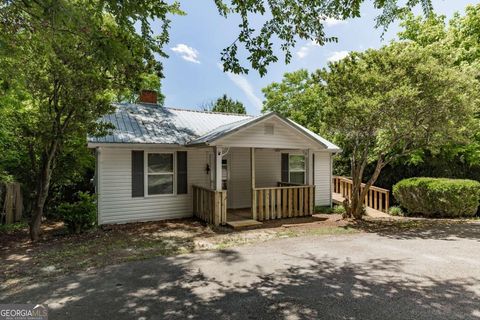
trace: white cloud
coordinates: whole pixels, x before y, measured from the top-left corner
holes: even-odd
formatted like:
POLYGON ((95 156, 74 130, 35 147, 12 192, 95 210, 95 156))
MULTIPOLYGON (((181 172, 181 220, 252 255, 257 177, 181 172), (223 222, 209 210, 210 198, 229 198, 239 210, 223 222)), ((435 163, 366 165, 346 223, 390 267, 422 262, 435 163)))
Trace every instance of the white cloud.
POLYGON ((296 53, 299 59, 302 59, 307 56, 310 50, 309 46, 307 45, 305 45, 301 47, 296 53))
MULTIPOLYGON (((246 77, 240 74, 236 74, 229 72, 225 72, 229 78, 235 85, 241 89, 246 96, 249 101, 253 105, 260 111, 261 111, 263 104, 261 99, 256 95, 253 87, 246 77)), ((216 65, 223 71, 223 67, 220 63, 216 65)))
POLYGON ((332 52, 332 54, 326 59, 330 62, 336 62, 343 59, 348 56, 349 52, 350 51, 336 51, 332 52))
POLYGON ((347 21, 345 20, 341 20, 329 17, 328 17, 324 19, 323 18, 324 24, 328 27, 330 27, 340 25, 347 24, 347 21))
POLYGON ((185 60, 190 62, 199 64, 200 62, 198 58, 199 54, 199 53, 196 49, 185 44, 178 44, 174 47, 170 49, 177 53, 185 60))
POLYGON ((318 43, 312 40, 312 41, 309 42, 301 47, 300 48, 296 53, 299 59, 302 59, 306 57, 309 53, 312 47, 320 46, 318 43))

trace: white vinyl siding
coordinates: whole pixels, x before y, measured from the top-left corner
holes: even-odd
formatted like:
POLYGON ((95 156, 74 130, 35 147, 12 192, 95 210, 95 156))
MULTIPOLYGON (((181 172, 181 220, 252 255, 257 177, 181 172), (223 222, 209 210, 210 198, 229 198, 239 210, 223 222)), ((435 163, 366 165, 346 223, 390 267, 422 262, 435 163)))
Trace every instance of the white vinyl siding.
POLYGON ((281 152, 277 150, 273 149, 255 149, 255 166, 256 172, 255 177, 256 187, 276 187, 278 182, 281 181, 281 152))
POLYGON ((300 146, 304 149, 319 147, 318 143, 314 141, 282 121, 276 118, 272 118, 257 123, 245 129, 241 129, 237 132, 230 135, 215 142, 216 145, 236 147, 276 148, 289 149, 296 149, 300 146), (269 134, 264 127, 273 127, 273 134, 269 134))
POLYGON ((231 148, 227 156, 228 162, 229 162, 230 178, 228 186, 227 196, 228 200, 228 206, 231 208, 247 208, 251 206, 251 190, 250 149, 248 148, 231 148))
POLYGON ((331 154, 327 152, 314 152, 315 157, 315 161, 314 166, 315 170, 314 174, 315 190, 315 205, 320 206, 327 206, 331 205, 331 154))
MULTIPOLYGON (((143 150, 139 148, 114 148, 102 147, 98 159, 98 194, 99 224, 135 222, 136 221, 148 221, 188 217, 192 216, 192 200, 191 193, 193 184, 207 187, 211 187, 211 175, 214 168, 210 163, 211 172, 207 174, 206 168, 211 158, 212 152, 211 148, 191 149, 182 148, 178 150, 187 151, 188 181, 188 194, 174 195, 148 196, 131 198, 131 179, 132 175, 131 150, 143 150)), ((233 208, 250 207, 251 196, 250 148, 231 148, 227 157, 229 161, 230 171, 229 189, 226 196, 231 198, 229 205, 233 208)), ((274 187, 281 178, 281 153, 286 152, 291 154, 303 152, 298 150, 271 149, 255 149, 256 187, 274 187)), ((314 179, 316 188, 315 193, 315 205, 330 205, 331 199, 331 158, 329 152, 315 152, 315 166, 314 179)), ((146 158, 148 152, 173 152, 178 151, 171 148, 159 148, 149 147, 144 149, 146 158)))
MULTIPOLYGON (((187 217, 192 216, 192 207, 191 188, 192 184, 208 187, 210 182, 209 174, 206 173, 206 169, 208 149, 187 149, 188 183, 188 194, 137 197, 131 198, 131 151, 142 149, 110 148, 101 148, 99 160, 99 192, 98 196, 99 224, 120 223, 139 221, 148 221, 187 217)), ((150 148, 144 153, 151 152, 175 152, 171 149, 150 148)))

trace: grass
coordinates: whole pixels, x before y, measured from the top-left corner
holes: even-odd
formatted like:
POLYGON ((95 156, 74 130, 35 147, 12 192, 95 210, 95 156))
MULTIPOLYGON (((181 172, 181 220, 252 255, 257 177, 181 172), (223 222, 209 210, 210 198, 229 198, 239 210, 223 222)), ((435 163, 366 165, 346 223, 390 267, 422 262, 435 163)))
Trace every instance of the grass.
POLYGON ((343 214, 345 211, 345 207, 344 209, 343 205, 334 205, 332 206, 317 206, 315 207, 315 211, 316 213, 329 214, 343 214))

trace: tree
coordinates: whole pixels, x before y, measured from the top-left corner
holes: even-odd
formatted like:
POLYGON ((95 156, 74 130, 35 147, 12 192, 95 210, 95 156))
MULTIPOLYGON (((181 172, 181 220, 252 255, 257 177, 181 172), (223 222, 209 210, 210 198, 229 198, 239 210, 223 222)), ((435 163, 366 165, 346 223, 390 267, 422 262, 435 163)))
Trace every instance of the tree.
POLYGON ((0 6, 0 33, 1 88, 5 95, 14 96, 11 100, 18 103, 18 109, 10 113, 19 120, 15 126, 18 138, 27 154, 34 179, 34 201, 30 226, 31 240, 38 240, 45 203, 51 186, 52 177, 64 152, 86 138, 87 133, 91 134, 105 132, 106 128, 96 122, 99 117, 111 111, 111 101, 115 93, 128 88, 138 88, 142 82, 142 75, 153 74, 161 75, 161 66, 154 58, 155 53, 162 55, 161 47, 168 39, 167 33, 168 23, 167 14, 178 12, 178 4, 167 5, 161 1, 154 0, 143 2, 141 7, 134 1, 124 1, 122 6, 118 6, 116 1, 75 1, 47 0, 31 2, 10 1, 0 6), (164 33, 157 37, 152 36, 148 20, 156 17, 162 19, 164 33), (141 33, 134 32, 137 24, 141 25, 141 33))
POLYGON ((475 5, 468 5, 463 16, 457 13, 454 16, 447 24, 445 16, 441 15, 432 14, 427 17, 416 16, 409 14, 401 21, 402 31, 398 33, 400 40, 414 42, 423 47, 441 47, 445 50, 450 49, 455 56, 452 57, 452 63, 458 65, 462 63, 475 64, 478 66, 480 59, 480 4, 475 5))
POLYGON ((234 113, 241 114, 246 114, 246 112, 245 108, 241 102, 237 101, 235 101, 227 96, 225 93, 224 95, 216 100, 213 104, 211 110, 214 112, 234 113))
MULTIPOLYGON (((295 47, 298 39, 314 41, 320 45, 337 40, 337 38, 326 35, 324 28, 325 20, 334 18, 342 20, 350 18, 360 17, 360 7, 365 0, 315 0, 272 0, 268 1, 256 0, 251 1, 223 0, 215 0, 219 13, 226 18, 231 14, 239 15, 240 21, 240 32, 234 41, 222 51, 221 59, 223 63, 224 71, 230 71, 236 73, 248 73, 249 69, 242 64, 239 59, 239 44, 243 44, 246 51, 246 56, 253 69, 258 70, 261 76, 265 75, 270 64, 278 61, 273 42, 274 38, 280 42, 280 48, 285 54, 285 63, 289 63, 292 57, 291 49, 295 47), (257 30, 258 20, 252 21, 256 15, 261 15, 264 22, 257 30)), ((426 17, 432 12, 432 0, 411 0, 407 1, 387 0, 376 0, 372 2, 375 8, 383 11, 376 19, 377 26, 386 29, 391 22, 409 12, 417 5, 421 6, 426 17)))
POLYGON ((431 149, 449 142, 464 139, 467 135, 468 127, 477 104, 479 85, 475 78, 475 71, 469 67, 452 67, 448 51, 440 54, 412 43, 395 43, 378 50, 369 50, 363 53, 353 53, 348 57, 338 62, 329 65, 329 70, 323 70, 322 76, 329 99, 323 118, 334 139, 350 156, 352 178, 353 182, 351 202, 346 205, 348 215, 358 219, 363 216, 363 200, 385 166, 401 157, 414 155, 417 151, 427 147, 431 149), (362 190, 361 186, 367 163, 373 163, 375 168, 362 190))
POLYGON ((317 133, 324 133, 325 129, 321 120, 321 115, 326 99, 325 88, 320 83, 320 79, 316 73, 311 74, 306 70, 302 69, 291 73, 285 73, 283 79, 279 84, 275 82, 262 89, 265 99, 262 112, 273 111, 291 119, 317 133))

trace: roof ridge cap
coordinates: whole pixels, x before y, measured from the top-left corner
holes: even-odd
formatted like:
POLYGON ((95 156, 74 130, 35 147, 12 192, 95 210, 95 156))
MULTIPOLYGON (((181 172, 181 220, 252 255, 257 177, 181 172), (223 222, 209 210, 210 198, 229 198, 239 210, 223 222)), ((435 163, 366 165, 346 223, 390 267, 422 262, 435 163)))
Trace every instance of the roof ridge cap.
POLYGON ((255 117, 254 115, 244 114, 239 113, 221 112, 209 111, 203 110, 189 109, 173 107, 164 107, 164 108, 173 110, 182 111, 193 112, 211 114, 232 115, 237 116, 251 117, 255 117))

